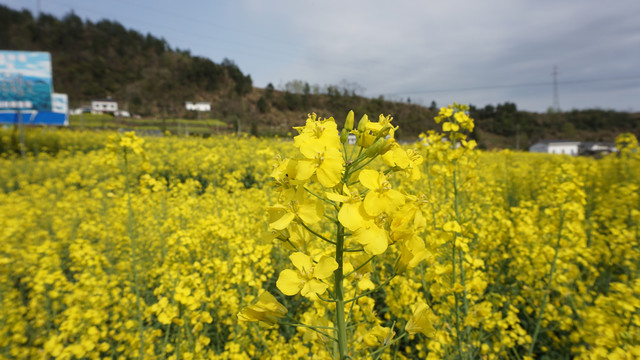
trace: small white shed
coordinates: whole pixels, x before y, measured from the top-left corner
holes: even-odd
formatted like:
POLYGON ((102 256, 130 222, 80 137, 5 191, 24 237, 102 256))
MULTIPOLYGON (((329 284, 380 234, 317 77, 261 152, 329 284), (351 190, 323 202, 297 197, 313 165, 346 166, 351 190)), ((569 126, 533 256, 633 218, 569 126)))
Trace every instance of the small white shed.
POLYGON ((579 148, 580 142, 576 141, 564 140, 544 140, 532 145, 529 149, 530 152, 534 152, 554 154, 562 154, 576 156, 579 154, 579 148))

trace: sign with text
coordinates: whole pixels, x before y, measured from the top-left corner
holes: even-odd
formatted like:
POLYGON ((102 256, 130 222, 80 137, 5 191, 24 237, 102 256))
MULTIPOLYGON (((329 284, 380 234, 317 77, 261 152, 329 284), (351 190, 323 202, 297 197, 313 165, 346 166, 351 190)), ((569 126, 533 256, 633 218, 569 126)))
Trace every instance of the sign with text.
POLYGON ((21 111, 51 111, 52 89, 52 72, 51 55, 47 52, 13 51, 0 50, 0 110, 21 111))
POLYGON ((21 123, 23 125, 41 125, 64 126, 68 126, 68 94, 53 93, 51 99, 52 107, 51 111, 22 110, 6 110, 4 111, 0 110, 0 124, 10 124, 17 125, 21 123))

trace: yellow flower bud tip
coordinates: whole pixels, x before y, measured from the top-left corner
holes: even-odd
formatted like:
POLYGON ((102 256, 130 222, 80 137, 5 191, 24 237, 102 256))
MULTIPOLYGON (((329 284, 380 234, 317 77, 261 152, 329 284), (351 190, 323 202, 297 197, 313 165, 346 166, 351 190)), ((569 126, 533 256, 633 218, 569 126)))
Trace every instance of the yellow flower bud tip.
POLYGON ((345 128, 348 132, 349 131, 353 130, 354 122, 354 113, 352 109, 348 114, 346 118, 345 123, 344 130, 345 128))

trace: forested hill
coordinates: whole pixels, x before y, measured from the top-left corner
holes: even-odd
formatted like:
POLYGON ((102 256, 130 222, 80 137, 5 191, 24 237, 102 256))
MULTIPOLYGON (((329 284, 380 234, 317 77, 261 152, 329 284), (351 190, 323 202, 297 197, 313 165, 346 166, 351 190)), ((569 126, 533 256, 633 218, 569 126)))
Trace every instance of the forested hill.
POLYGON ((0 49, 46 51, 52 53, 54 91, 67 93, 72 103, 110 96, 121 101, 128 102, 127 106, 141 113, 156 113, 169 103, 203 100, 215 93, 242 96, 252 91, 252 81, 250 76, 244 74, 230 59, 217 64, 208 59, 191 55, 188 51, 172 49, 166 41, 149 34, 145 35, 133 30, 126 29, 119 23, 107 20, 96 22, 84 21, 72 12, 61 19, 42 13, 37 19, 28 11, 15 11, 0 4, 0 49))
MULTIPOLYGON (((0 49, 17 50, 48 51, 52 54, 54 91, 68 94, 71 108, 87 104, 93 99, 111 97, 118 101, 120 108, 150 118, 194 118, 200 115, 225 121, 233 129, 258 135, 285 134, 291 131, 291 127, 302 123, 308 113, 314 112, 323 117, 334 115, 340 123, 351 108, 360 116, 365 113, 376 118, 378 114, 391 114, 400 128, 397 137, 415 140, 420 132, 440 128, 433 120, 439 104, 432 103, 429 107, 413 104, 409 99, 390 101, 382 97, 370 98, 359 96, 359 85, 346 83, 326 86, 311 85, 302 80, 292 80, 277 89, 270 83, 265 89, 253 88, 251 77, 244 74, 234 62, 226 59, 220 64, 172 47, 164 39, 125 28, 117 22, 104 20, 95 23, 83 20, 71 12, 61 19, 45 14, 36 17, 26 10, 18 11, 0 5, 0 49), (184 101, 206 101, 212 104, 212 112, 198 115, 185 110, 184 101)), ((540 139, 564 139, 598 141, 611 141, 621 132, 631 132, 640 136, 640 114, 594 109, 540 114, 517 110, 516 104, 508 103, 471 107, 471 116, 476 119, 476 129, 473 136, 483 148, 526 148, 540 139)))

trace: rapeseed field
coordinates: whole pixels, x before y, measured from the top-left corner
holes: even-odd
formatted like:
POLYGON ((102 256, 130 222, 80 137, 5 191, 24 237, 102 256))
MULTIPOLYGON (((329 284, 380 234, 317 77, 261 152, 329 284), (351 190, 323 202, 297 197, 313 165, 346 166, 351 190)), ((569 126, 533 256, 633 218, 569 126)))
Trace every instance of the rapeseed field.
POLYGON ((388 115, 376 118, 349 113, 341 130, 333 118, 323 119, 311 114, 290 139, 219 136, 208 138, 140 137, 135 134, 32 129, 25 133, 25 156, 10 150, 16 146, 11 129, 0 132, 0 359, 612 359, 640 359, 640 154, 635 136, 622 133, 617 140, 618 152, 599 159, 506 151, 482 152, 468 136, 475 128, 464 104, 443 107, 436 119, 443 131, 424 133, 414 145, 399 145, 394 136, 397 129, 388 115), (348 144, 349 133, 356 135, 356 145, 348 144))

